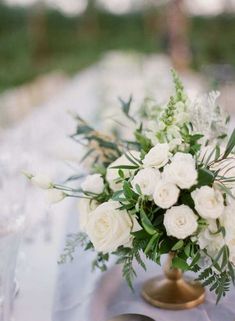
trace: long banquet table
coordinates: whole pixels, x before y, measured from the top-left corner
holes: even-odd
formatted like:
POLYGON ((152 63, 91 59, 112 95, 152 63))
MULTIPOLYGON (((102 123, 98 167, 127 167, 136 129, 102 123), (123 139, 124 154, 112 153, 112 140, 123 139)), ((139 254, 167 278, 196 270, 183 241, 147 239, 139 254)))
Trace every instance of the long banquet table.
MULTIPOLYGON (((57 260, 64 247, 67 232, 77 232, 78 226, 78 215, 76 202, 72 200, 67 200, 51 207, 45 206, 41 191, 29 186, 26 190, 26 203, 27 225, 22 244, 17 267, 16 275, 19 285, 19 291, 14 304, 14 321, 104 321, 113 315, 128 312, 142 313, 151 316, 154 320, 235 321, 234 290, 218 306, 214 306, 214 299, 213 295, 208 295, 205 304, 195 309, 186 311, 167 311, 156 309, 143 302, 139 295, 140 285, 143 280, 160 272, 159 268, 149 262, 149 269, 147 274, 140 270, 135 284, 136 292, 132 294, 125 283, 121 278, 120 269, 111 262, 109 270, 102 275, 99 271, 91 272, 90 264, 93 254, 88 252, 84 253, 79 248, 75 253, 75 258, 73 262, 57 266, 57 260)), ((67 111, 79 113, 84 118, 93 122, 99 127, 98 117, 111 118, 110 114, 116 113, 118 104, 116 97, 121 96, 127 97, 129 93, 133 94, 136 103, 140 102, 146 93, 153 96, 166 95, 172 89, 170 71, 170 64, 166 57, 156 56, 145 59, 130 55, 126 57, 122 55, 113 54, 94 66, 77 75, 59 92, 46 103, 38 107, 21 122, 3 133, 0 139, 5 149, 10 145, 15 152, 14 156, 17 161, 25 154, 27 170, 49 173, 56 181, 61 181, 76 170, 83 170, 77 166, 77 162, 81 157, 81 148, 67 137, 74 131, 75 123, 67 111)), ((186 86, 193 95, 203 87, 198 80, 192 77, 186 81, 186 86)), ((101 127, 109 130, 109 125, 101 127)))

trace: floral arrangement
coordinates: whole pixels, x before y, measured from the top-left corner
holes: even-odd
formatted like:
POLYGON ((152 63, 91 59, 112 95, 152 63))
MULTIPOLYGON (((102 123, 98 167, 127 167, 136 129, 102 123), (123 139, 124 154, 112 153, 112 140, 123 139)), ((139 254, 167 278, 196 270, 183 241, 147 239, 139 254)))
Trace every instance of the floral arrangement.
POLYGON ((60 185, 53 183, 45 176, 28 174, 28 178, 37 185, 48 190, 49 199, 55 203, 66 197, 80 197, 79 208, 80 232, 70 237, 61 260, 63 262, 72 255, 77 245, 83 245, 85 250, 96 250, 97 258, 92 265, 105 271, 110 255, 117 256, 117 264, 122 264, 124 277, 131 287, 136 273, 133 267, 134 259, 146 270, 143 253, 149 259, 159 264, 163 254, 174 252, 172 266, 186 271, 190 270, 198 273, 198 279, 216 293, 218 302, 229 289, 230 283, 235 281, 234 267, 235 263, 235 158, 232 153, 235 143, 235 130, 228 140, 227 129, 228 117, 221 111, 216 102, 218 94, 214 92, 194 102, 189 101, 182 84, 175 72, 172 71, 175 88, 175 94, 171 96, 167 104, 161 106, 149 99, 145 100, 139 114, 134 117, 131 113, 131 99, 127 102, 121 101, 124 114, 136 128, 129 140, 113 136, 107 136, 97 131, 77 115, 76 119, 78 123, 76 133, 71 137, 86 146, 87 151, 83 159, 87 161, 89 173, 79 186, 71 187, 70 183, 82 178, 77 175, 69 178, 66 184, 60 185))

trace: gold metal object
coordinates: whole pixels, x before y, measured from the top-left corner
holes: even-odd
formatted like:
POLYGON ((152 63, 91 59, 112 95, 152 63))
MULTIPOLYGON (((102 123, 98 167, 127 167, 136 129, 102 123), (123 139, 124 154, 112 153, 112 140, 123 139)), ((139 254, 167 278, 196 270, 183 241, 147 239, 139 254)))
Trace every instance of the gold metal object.
POLYGON ((144 283, 142 290, 142 295, 145 300, 152 305, 160 308, 174 310, 189 309, 195 307, 204 302, 205 296, 205 290, 200 283, 187 279, 183 279, 181 270, 172 267, 172 259, 175 253, 169 253, 168 259, 164 268, 165 276, 159 276, 149 280, 144 283))
POLYGON ((124 314, 117 316, 107 321, 155 321, 151 318, 143 315, 137 314, 124 314))

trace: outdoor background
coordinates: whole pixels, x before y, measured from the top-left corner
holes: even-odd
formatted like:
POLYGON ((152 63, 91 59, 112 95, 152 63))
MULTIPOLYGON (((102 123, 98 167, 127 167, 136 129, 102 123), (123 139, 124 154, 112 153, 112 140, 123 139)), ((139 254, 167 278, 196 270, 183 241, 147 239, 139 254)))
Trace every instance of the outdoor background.
MULTIPOLYGON (((45 200, 43 192, 30 184, 22 174, 22 170, 49 175, 54 182, 62 183, 69 176, 86 172, 86 168, 79 165, 83 154, 82 147, 69 137, 74 133, 76 124, 72 116, 77 113, 97 128, 109 132, 128 134, 131 126, 119 127, 120 105, 118 98, 128 99, 133 94, 133 113, 138 111, 145 97, 153 98, 164 104, 172 91, 171 67, 175 69, 181 77, 190 99, 212 90, 219 90, 221 94, 218 102, 231 116, 230 130, 235 125, 235 0, 0 0, 0 187, 1 210, 0 215, 0 258, 7 254, 13 267, 18 256, 16 272, 7 266, 4 271, 12 271, 11 280, 14 291, 13 313, 15 321, 51 321, 80 320, 82 304, 85 300, 79 297, 81 287, 79 269, 84 267, 86 272, 90 274, 90 263, 86 259, 59 267, 57 261, 64 248, 67 233, 79 231, 77 201, 69 199, 50 207, 45 200), (2 235, 13 225, 10 243, 4 245, 2 235), (24 218, 24 230, 17 229, 18 216, 24 218)), ((9 261, 0 259, 0 274, 2 265, 9 261)), ((211 309, 217 313, 222 307, 218 306, 211 309)))
MULTIPOLYGON (((52 82, 61 77, 69 77, 101 59, 103 54, 109 51, 119 50, 127 52, 137 52, 149 54, 156 54, 163 53, 181 59, 175 67, 181 69, 190 68, 208 77, 211 85, 215 87, 222 81, 233 81, 235 64, 235 5, 233 0, 197 0, 193 1, 143 0, 6 0, 0 0, 0 111, 6 114, 7 102, 1 102, 1 94, 10 89, 29 83, 42 76, 48 76, 52 82), (183 52, 185 45, 187 53, 183 52), (182 8, 181 12, 176 8, 182 8)), ((41 101, 37 94, 37 100, 36 105, 41 101)))

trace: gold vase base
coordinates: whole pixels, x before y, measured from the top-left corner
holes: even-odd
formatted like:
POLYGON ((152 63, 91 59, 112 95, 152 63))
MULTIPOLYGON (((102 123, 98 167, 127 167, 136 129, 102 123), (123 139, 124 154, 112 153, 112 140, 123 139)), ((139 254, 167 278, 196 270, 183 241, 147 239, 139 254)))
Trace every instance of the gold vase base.
POLYGON ((204 302, 205 298, 205 290, 200 283, 190 280, 186 280, 182 278, 174 280, 169 279, 164 276, 160 276, 149 280, 144 283, 142 290, 142 295, 145 300, 152 305, 160 308, 172 310, 178 310, 194 308, 204 302))

